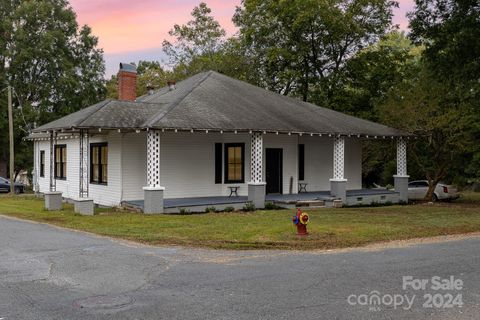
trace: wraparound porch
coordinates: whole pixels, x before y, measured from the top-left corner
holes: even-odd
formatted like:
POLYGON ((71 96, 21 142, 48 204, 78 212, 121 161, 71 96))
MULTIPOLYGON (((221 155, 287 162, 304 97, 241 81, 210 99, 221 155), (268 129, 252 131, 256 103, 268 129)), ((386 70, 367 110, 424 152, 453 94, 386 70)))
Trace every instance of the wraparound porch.
MULTIPOLYGON (((248 166, 244 163, 245 151, 238 143, 234 146, 240 150, 231 153, 226 148, 224 153, 225 163, 225 182, 230 179, 230 175, 238 171, 230 170, 230 164, 235 162, 238 154, 241 165, 238 172, 249 171, 248 181, 242 173, 240 183, 248 182, 248 198, 243 194, 235 201, 230 198, 218 196, 214 197, 193 198, 188 196, 180 198, 171 198, 165 195, 168 184, 163 185, 161 181, 160 158, 163 133, 157 130, 150 130, 147 135, 147 182, 148 186, 144 188, 143 212, 149 214, 153 213, 172 212, 188 207, 192 211, 202 211, 208 206, 221 206, 215 209, 222 210, 229 205, 240 210, 247 200, 259 209, 264 208, 266 202, 270 201, 288 207, 300 206, 300 202, 317 202, 312 206, 361 205, 386 202, 396 203, 406 201, 408 178, 406 174, 406 141, 402 138, 397 139, 397 175, 395 175, 395 192, 385 190, 381 192, 372 191, 349 187, 346 172, 346 165, 352 158, 346 157, 346 143, 355 141, 358 137, 329 134, 329 139, 333 145, 331 151, 333 165, 331 169, 331 178, 322 180, 329 181, 330 190, 321 189, 315 192, 305 193, 299 193, 291 187, 289 192, 281 191, 284 184, 283 156, 284 152, 281 144, 274 149, 265 148, 264 137, 270 137, 266 132, 249 132, 250 154, 248 166), (272 190, 272 183, 281 187, 272 190), (272 179, 273 175, 279 179, 272 179)), ((294 180, 300 182, 311 177, 305 174, 305 155, 300 155, 300 149, 304 140, 302 135, 298 135, 297 142, 299 149, 298 153, 293 152, 288 155, 298 156, 297 161, 293 161, 296 173, 290 178, 290 186, 294 180)), ((316 170, 323 170, 326 166, 324 161, 310 161, 310 165, 315 168, 311 173, 315 174, 316 170)), ((353 158, 356 165, 361 165, 361 159, 353 158)), ((359 185, 361 188, 361 167, 357 173, 360 177, 359 185)), ((324 153, 330 148, 323 148, 324 153)), ((312 133, 309 137, 315 139, 312 133)))
MULTIPOLYGON (((232 197, 222 196, 214 197, 200 197, 164 199, 164 209, 165 213, 176 213, 183 209, 192 212, 203 212, 208 207, 214 207, 218 210, 222 210, 228 207, 232 207, 236 209, 242 209, 245 204, 248 200, 248 196, 236 196, 232 197)), ((331 207, 336 198, 330 194, 330 191, 319 191, 317 192, 308 192, 296 194, 270 194, 265 196, 265 201, 270 202, 284 208, 294 208, 298 206, 304 206, 311 202, 312 204, 322 202, 324 207, 331 207)), ((346 190, 346 205, 367 205, 373 203, 395 203, 399 202, 399 193, 397 192, 385 189, 361 189, 357 190, 346 190)), ((124 201, 123 205, 127 207, 132 207, 143 211, 144 207, 144 199, 139 200, 124 201)))
MULTIPOLYGON (((53 192, 49 197, 70 198, 81 204, 88 203, 91 209, 94 202, 100 205, 113 206, 140 201, 144 213, 174 212, 175 208, 190 207, 190 211, 204 211, 200 206, 215 206, 217 210, 230 205, 240 210, 246 201, 252 201, 257 209, 263 208, 266 201, 274 201, 285 207, 295 206, 295 202, 321 200, 328 206, 335 199, 346 205, 369 204, 376 202, 404 202, 401 190, 407 191, 408 176, 406 176, 406 140, 397 137, 397 174, 395 178, 395 188, 399 196, 378 196, 361 189, 361 143, 366 137, 347 135, 317 134, 301 135, 258 132, 181 132, 157 130, 150 130, 144 133, 138 132, 121 133, 117 132, 101 132, 94 134, 84 131, 66 141, 69 155, 68 180, 60 181, 57 190, 53 170, 53 155, 49 157, 50 166, 46 166, 46 174, 43 182, 49 182, 53 192), (92 166, 88 150, 89 141, 108 145, 108 179, 106 184, 100 186, 89 183, 89 172, 92 166), (238 197, 235 201, 228 197, 231 187, 238 187, 238 197), (306 184, 308 193, 300 193, 299 183, 306 184), (71 185, 80 182, 78 189, 73 189, 71 185), (232 173, 235 181, 230 181, 232 173), (79 199, 74 198, 79 191, 79 199)), ((54 133, 48 142, 43 142, 40 149, 45 148, 50 155, 56 142, 54 133)))

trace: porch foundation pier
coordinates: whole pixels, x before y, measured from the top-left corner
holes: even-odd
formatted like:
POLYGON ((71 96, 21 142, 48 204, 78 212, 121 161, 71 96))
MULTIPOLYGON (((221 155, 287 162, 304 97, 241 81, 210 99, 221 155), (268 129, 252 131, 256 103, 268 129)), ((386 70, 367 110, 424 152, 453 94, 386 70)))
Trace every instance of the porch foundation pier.
POLYGON ((143 212, 146 214, 159 214, 164 213, 164 192, 165 188, 160 185, 160 131, 156 130, 149 130, 147 134, 147 186, 143 188, 144 192, 144 207, 143 212))
POLYGON ((344 174, 345 138, 339 136, 334 138, 333 151, 333 177, 330 181, 330 192, 333 197, 337 198, 342 200, 343 204, 346 204, 346 191, 347 179, 344 178, 344 174))
POLYGON ((263 180, 263 134, 260 132, 255 132, 251 134, 251 168, 250 174, 251 180, 248 184, 248 201, 252 202, 256 208, 260 209, 265 207, 266 189, 266 184, 263 180))
POLYGON ((79 161, 79 197, 76 199, 74 199, 74 211, 82 215, 94 215, 94 204, 93 199, 89 198, 89 180, 88 167, 89 139, 89 134, 87 130, 81 130, 79 137, 79 148, 80 152, 79 161))
POLYGON ((402 138, 397 139, 397 173, 394 177, 394 183, 395 191, 399 193, 399 201, 404 203, 408 202, 408 187, 409 177, 407 174, 407 142, 402 138))
POLYGON ((50 131, 50 146, 49 181, 49 191, 44 193, 44 205, 46 210, 51 211, 56 211, 61 210, 62 206, 62 192, 56 192, 55 167, 55 153, 54 149, 56 144, 57 133, 54 131, 50 131))

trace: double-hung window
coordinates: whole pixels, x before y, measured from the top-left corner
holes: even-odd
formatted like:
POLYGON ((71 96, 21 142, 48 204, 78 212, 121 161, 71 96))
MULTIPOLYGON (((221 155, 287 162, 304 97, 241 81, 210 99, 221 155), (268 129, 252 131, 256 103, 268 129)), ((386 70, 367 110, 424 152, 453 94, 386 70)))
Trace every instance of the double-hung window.
POLYGON ((90 182, 98 184, 107 184, 108 176, 108 143, 96 143, 90 145, 90 182))
POLYGON ((245 156, 245 143, 229 143, 225 145, 225 183, 244 183, 245 177, 244 178, 245 156))
POLYGON ((45 152, 46 151, 42 150, 40 152, 40 177, 45 177, 45 152))
POLYGON ((54 167, 55 173, 55 178, 58 179, 62 180, 66 179, 67 175, 67 149, 66 145, 55 145, 55 169, 54 167))

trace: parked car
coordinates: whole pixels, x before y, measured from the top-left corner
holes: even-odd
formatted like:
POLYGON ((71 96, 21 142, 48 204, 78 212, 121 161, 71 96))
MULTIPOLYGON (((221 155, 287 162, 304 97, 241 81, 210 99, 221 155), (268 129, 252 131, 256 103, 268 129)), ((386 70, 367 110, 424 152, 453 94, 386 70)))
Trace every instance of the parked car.
MULTIPOLYGON (((429 185, 427 180, 420 180, 416 181, 409 182, 408 189, 408 198, 411 200, 423 200, 428 192, 429 185)), ((450 185, 447 185, 443 183, 438 183, 435 189, 431 201, 443 200, 447 200, 447 201, 455 199, 459 197, 459 195, 456 188, 450 185)))
MULTIPOLYGON (((9 180, 2 177, 0 177, 0 192, 10 192, 10 182, 9 180)), ((16 194, 24 193, 25 191, 25 185, 21 183, 17 182, 15 182, 14 185, 14 190, 16 194)))

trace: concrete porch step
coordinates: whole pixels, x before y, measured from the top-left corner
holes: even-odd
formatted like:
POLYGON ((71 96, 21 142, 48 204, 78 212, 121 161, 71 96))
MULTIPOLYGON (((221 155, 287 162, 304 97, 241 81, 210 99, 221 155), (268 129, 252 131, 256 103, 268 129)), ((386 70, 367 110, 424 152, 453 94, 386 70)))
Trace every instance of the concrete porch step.
POLYGON ((328 207, 324 205, 325 206, 312 206, 304 207, 306 206, 300 207, 297 206, 296 208, 298 209, 298 208, 303 210, 304 209, 323 209, 328 207))
POLYGON ((139 212, 143 212, 143 206, 139 205, 126 201, 122 201, 121 203, 121 207, 127 210, 139 212))
POLYGON ((306 207, 324 207, 325 205, 325 201, 323 200, 302 200, 296 202, 296 207, 301 207, 299 208, 306 207))

